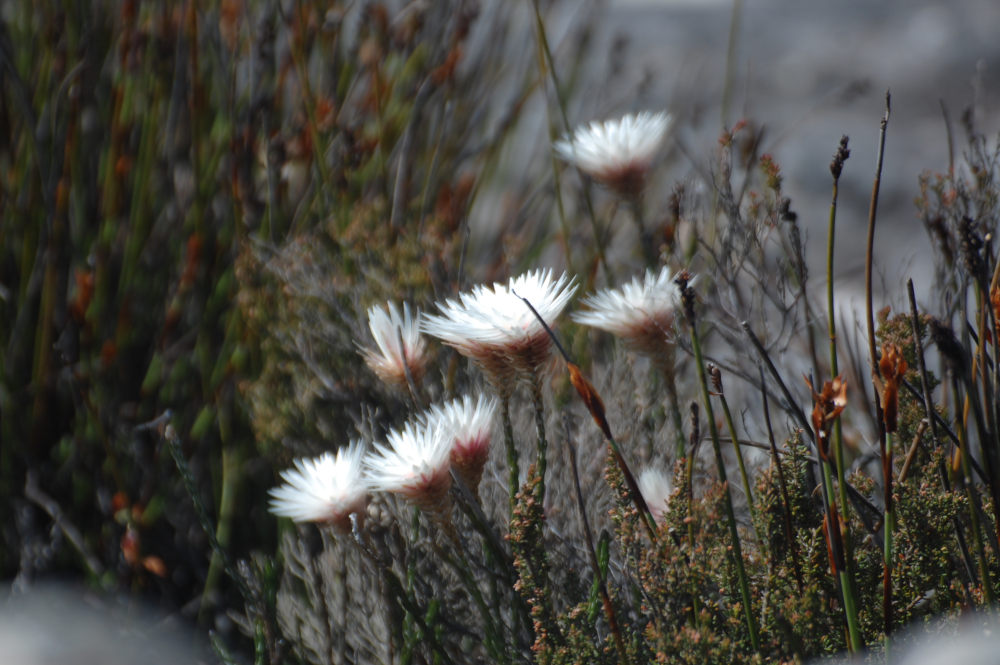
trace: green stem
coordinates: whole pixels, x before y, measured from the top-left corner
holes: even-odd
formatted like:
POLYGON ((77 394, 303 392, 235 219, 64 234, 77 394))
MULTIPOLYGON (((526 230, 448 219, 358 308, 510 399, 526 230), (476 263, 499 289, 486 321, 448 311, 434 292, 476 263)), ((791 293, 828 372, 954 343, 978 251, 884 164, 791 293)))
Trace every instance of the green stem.
POLYGON ((753 650, 758 651, 760 647, 757 625, 752 606, 750 593, 732 501, 727 481, 724 461, 722 455, 718 430, 716 426, 709 393, 708 382, 699 338, 694 321, 689 321, 692 346, 701 386, 702 400, 706 410, 706 416, 713 445, 720 482, 724 486, 726 515, 732 544, 734 562, 736 566, 744 610, 745 619, 753 650))
POLYGON ((469 558, 455 531, 452 529, 448 534, 457 551, 461 554, 462 563, 442 548, 437 547, 437 552, 455 571, 469 592, 483 619, 484 639, 484 646, 493 659, 499 661, 504 654, 503 642, 497 629, 497 625, 483 596, 470 571, 469 558))
POLYGON ((519 486, 519 462, 517 449, 514 439, 510 413, 510 396, 509 391, 503 390, 500 395, 501 399, 501 412, 509 475, 508 487, 509 493, 509 504, 511 517, 513 517, 516 504, 516 497, 519 486))
POLYGON ((675 355, 672 344, 654 358, 654 362, 659 366, 664 376, 668 401, 676 437, 676 458, 679 460, 684 458, 686 454, 683 424, 676 384, 675 355))
POLYGON ((741 477, 742 486, 745 493, 752 526, 758 542, 762 547, 765 541, 761 537, 757 529, 756 514, 754 507, 752 492, 734 423, 728 403, 724 394, 719 393, 727 426, 733 446, 741 477))
POLYGON ((536 499, 544 506, 545 488, 545 475, 547 468, 547 441, 545 428, 544 407, 540 381, 537 370, 533 370, 531 374, 531 390, 537 436, 538 436, 536 465, 539 481, 536 487, 536 499))
POLYGON ((642 210, 641 195, 636 195, 630 199, 629 203, 633 214, 633 218, 638 228, 641 248, 646 264, 649 268, 654 268, 658 265, 659 258, 657 250, 653 245, 654 241, 646 226, 644 216, 642 210))
MULTIPOLYGON (((979 572, 984 593, 988 605, 993 605, 995 600, 989 566, 983 541, 977 506, 978 499, 973 486, 972 475, 965 424, 960 413, 955 419, 958 438, 962 470, 962 481, 966 494, 970 521, 972 528, 978 561, 979 572)), ((956 405, 962 404, 957 378, 953 377, 953 387, 956 405)))
MULTIPOLYGON (((827 263, 826 286, 830 364, 832 377, 839 376, 839 370, 834 290, 834 259, 836 216, 839 190, 839 168, 834 174, 828 226, 827 247, 827 263)), ((848 524, 847 516, 848 504, 845 477, 845 462, 841 419, 837 418, 833 425, 832 438, 840 510, 844 512, 844 522, 848 524)), ((845 609, 850 604, 853 605, 853 551, 849 527, 844 542, 844 572, 851 594, 845 594, 845 609), (849 604, 847 595, 851 596, 849 604)), ((856 628, 852 636, 852 651, 860 647, 860 634, 856 627, 857 621, 856 616, 852 618, 849 612, 847 620, 849 627, 854 623, 856 628)), ((843 152, 838 153, 834 160, 840 160, 840 169, 847 158, 846 147, 847 138, 843 137, 841 145, 843 152)), ((819 381, 818 375, 814 380, 819 381)))

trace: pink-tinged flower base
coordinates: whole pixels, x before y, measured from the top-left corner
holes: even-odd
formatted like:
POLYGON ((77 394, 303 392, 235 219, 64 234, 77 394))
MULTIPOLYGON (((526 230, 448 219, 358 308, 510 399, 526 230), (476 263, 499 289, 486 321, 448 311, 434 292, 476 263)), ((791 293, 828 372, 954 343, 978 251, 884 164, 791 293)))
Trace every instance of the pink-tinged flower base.
POLYGON ((406 389, 408 382, 407 371, 415 384, 419 385, 426 371, 428 360, 426 345, 419 331, 419 311, 412 315, 408 303, 404 303, 401 312, 392 301, 384 307, 374 306, 368 310, 369 325, 376 348, 362 347, 361 352, 369 368, 383 381, 390 385, 406 389))
POLYGON ((464 441, 456 440, 450 457, 452 466, 462 480, 474 495, 478 496, 478 490, 489 453, 490 437, 481 437, 472 440, 464 441))
POLYGON ((673 328, 676 317, 675 313, 680 305, 680 292, 669 269, 663 266, 658 273, 647 271, 642 279, 636 278, 616 289, 605 289, 584 298, 582 302, 588 309, 573 313, 572 318, 579 323, 604 330, 622 338, 631 349, 660 360, 673 354, 673 328))
POLYGON ((459 294, 457 300, 449 299, 438 305, 441 315, 424 315, 420 327, 425 333, 437 337, 480 365, 500 394, 509 394, 512 389, 511 378, 537 372, 547 360, 551 346, 551 341, 543 326, 522 298, 527 299, 547 325, 552 325, 576 291, 576 287, 565 273, 555 280, 551 270, 529 272, 509 280, 507 284, 478 285, 469 292, 459 294))
POLYGON ((448 492, 451 486, 450 465, 451 439, 442 428, 425 422, 410 422, 399 429, 389 432, 386 444, 376 444, 373 453, 366 458, 364 462, 371 485, 374 489, 399 494, 423 510, 445 517, 450 507, 448 492))

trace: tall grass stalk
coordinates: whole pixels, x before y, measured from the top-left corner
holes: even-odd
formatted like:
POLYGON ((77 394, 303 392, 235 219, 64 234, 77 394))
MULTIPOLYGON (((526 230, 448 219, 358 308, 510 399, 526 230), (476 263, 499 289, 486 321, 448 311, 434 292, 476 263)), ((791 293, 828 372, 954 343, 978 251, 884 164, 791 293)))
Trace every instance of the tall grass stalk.
POLYGON ((760 647, 760 641, 747 578, 731 495, 727 480, 724 459, 722 455, 719 435, 715 420, 710 398, 709 387, 694 309, 694 294, 686 274, 682 273, 678 280, 684 301, 685 316, 687 320, 694 359, 697 368, 702 400, 706 413, 719 479, 724 491, 726 518, 730 534, 733 562, 736 568, 746 625, 752 647, 756 652, 760 647))
MULTIPOLYGON (((833 424, 833 446, 839 505, 844 517, 845 531, 843 542, 843 565, 845 569, 842 573, 846 581, 841 582, 851 650, 857 652, 861 647, 861 641, 856 614, 853 609, 856 605, 854 598, 854 565, 852 540, 848 517, 848 503, 846 487, 843 436, 841 419, 837 418, 833 424)), ((830 166, 833 179, 827 238, 827 312, 831 377, 839 376, 835 302, 834 295, 834 259, 836 218, 839 188, 839 181, 844 164, 850 154, 847 136, 843 136, 830 166)), ((824 482, 828 482, 826 471, 824 467, 824 482)), ((833 501, 832 492, 829 501, 833 501)))
MULTIPOLYGON (((876 171, 873 183, 869 209, 865 266, 865 293, 866 315, 871 373, 872 381, 875 388, 873 398, 882 464, 885 499, 883 526, 886 532, 884 549, 891 550, 890 515, 892 473, 891 444, 887 439, 882 402, 879 363, 879 355, 875 340, 872 275, 874 248, 874 239, 881 179, 885 147, 886 133, 891 111, 891 94, 886 90, 885 99, 885 110, 880 123, 879 141, 877 153, 876 171)), ((883 593, 883 611, 884 631, 887 641, 892 629, 892 599, 891 562, 884 550, 883 593)))
MULTIPOLYGON (((532 0, 538 44, 540 51, 540 73, 543 77, 547 73, 551 81, 564 130, 572 137, 572 128, 569 123, 566 104, 555 66, 538 0, 532 0)), ((594 245, 599 262, 604 271, 609 284, 614 282, 614 275, 608 264, 604 248, 604 233, 600 227, 592 200, 589 183, 586 178, 582 178, 583 182, 583 192, 585 205, 594 235, 594 245)), ((560 194, 558 163, 553 152, 552 159, 559 213, 564 230, 568 227, 560 194)), ((571 258, 567 253, 567 264, 571 258)))
POLYGON ((754 506, 753 495, 739 441, 729 405, 724 392, 720 369, 711 362, 708 365, 708 370, 715 393, 720 399, 727 427, 734 449, 734 454, 737 460, 743 489, 745 494, 752 527, 756 536, 758 544, 763 547, 765 543, 761 538, 757 526, 756 513, 754 506))

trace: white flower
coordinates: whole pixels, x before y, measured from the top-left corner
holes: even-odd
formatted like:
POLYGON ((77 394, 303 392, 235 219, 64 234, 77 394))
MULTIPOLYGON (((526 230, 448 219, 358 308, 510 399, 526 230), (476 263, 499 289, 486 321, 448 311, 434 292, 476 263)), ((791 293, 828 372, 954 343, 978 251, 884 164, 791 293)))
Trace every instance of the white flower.
POLYGON ((573 313, 571 317, 579 323, 601 329, 621 337, 635 350, 652 355, 662 352, 672 342, 670 336, 677 311, 681 304, 681 292, 673 280, 673 276, 666 266, 657 273, 647 270, 643 279, 637 278, 617 289, 604 289, 583 299, 582 303, 590 309, 573 313))
POLYGON ((420 312, 412 314, 408 303, 403 303, 402 314, 394 302, 388 302, 384 309, 379 306, 372 306, 368 311, 369 324, 377 349, 362 347, 361 351, 367 365, 384 381, 392 385, 406 386, 407 382, 406 373, 408 369, 415 383, 419 383, 424 375, 428 361, 425 341, 421 335, 418 324, 420 312))
POLYGON ((445 429, 433 423, 409 422, 400 429, 390 431, 387 437, 387 444, 376 444, 374 450, 364 461, 371 486, 377 490, 398 493, 426 511, 441 512, 447 505, 447 494, 451 486, 450 461, 452 442, 445 429))
POLYGON ((270 512, 280 516, 289 517, 297 522, 329 522, 344 530, 350 530, 350 514, 355 513, 361 514, 365 507, 369 486, 362 470, 363 445, 355 440, 346 448, 341 448, 335 455, 328 452, 316 458, 295 460, 294 468, 282 472, 281 477, 285 484, 271 490, 270 512))
POLYGON ((441 427, 452 442, 450 457, 451 465, 473 493, 477 494, 484 467, 488 458, 497 403, 496 399, 480 396, 475 401, 467 395, 460 399, 456 399, 442 406, 432 406, 425 416, 425 422, 430 426, 441 427))
POLYGON ((663 112, 642 112, 637 114, 628 114, 617 120, 595 121, 577 128, 572 134, 554 144, 554 149, 559 157, 574 164, 582 171, 623 195, 631 196, 641 191, 652 160, 667 134, 671 123, 670 115, 663 112))
POLYGON ((550 327, 576 291, 576 284, 564 273, 554 281, 551 269, 527 272, 511 279, 507 284, 478 285, 469 292, 460 294, 457 300, 449 299, 438 305, 441 315, 424 315, 421 322, 422 331, 437 338, 481 364, 495 385, 499 387, 517 371, 535 372, 548 357, 551 341, 542 325, 521 298, 526 298, 550 327))
POLYGON ((662 524, 665 519, 667 509, 672 490, 670 479, 662 472, 653 468, 647 468, 642 470, 637 481, 640 492, 647 505, 654 520, 658 524, 662 524))

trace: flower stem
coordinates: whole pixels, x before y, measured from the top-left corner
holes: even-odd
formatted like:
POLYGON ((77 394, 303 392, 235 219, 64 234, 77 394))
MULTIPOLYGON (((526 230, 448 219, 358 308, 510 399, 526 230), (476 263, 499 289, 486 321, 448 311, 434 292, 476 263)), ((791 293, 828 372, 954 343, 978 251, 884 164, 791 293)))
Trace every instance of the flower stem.
POLYGON ((509 503, 511 516, 514 512, 519 484, 519 465, 517 448, 514 439, 510 413, 510 395, 508 390, 500 390, 502 422, 509 474, 508 488, 509 492, 509 503))
POLYGON ((699 338, 694 321, 689 321, 692 346, 701 386, 702 400, 705 407, 710 435, 713 445, 720 482, 724 486, 726 515, 732 544, 732 550, 737 572, 747 628, 753 650, 758 651, 760 647, 757 625, 752 606, 750 593, 731 496, 728 486, 724 461, 722 455, 719 434, 716 426, 709 393, 708 382, 699 338))
MULTIPOLYGON (((547 71, 551 79, 557 104, 564 128, 568 133, 570 129, 565 101, 563 97, 550 47, 547 38, 538 0, 534 0, 532 4, 534 11, 536 27, 536 33, 543 58, 540 64, 540 69, 547 71)), ((598 224, 588 182, 584 180, 583 187, 584 199, 595 237, 595 246, 598 259, 605 272, 606 277, 609 283, 614 283, 614 277, 608 265, 602 240, 604 235, 598 224)), ((553 167, 556 177, 557 199, 562 222, 565 226, 564 214, 559 187, 558 169, 553 159, 553 167)), ((567 252, 567 263, 569 263, 569 257, 567 252)))
POLYGON ((721 401, 727 426, 734 449, 741 477, 742 486, 746 496, 748 510, 750 514, 751 523, 758 542, 762 547, 764 543, 757 529, 756 516, 753 501, 753 497, 742 453, 730 409, 724 393, 720 392, 719 396, 721 401))
POLYGON ((541 380, 537 370, 532 370, 530 378, 532 399, 534 411, 536 430, 538 438, 537 447, 536 467, 539 479, 537 487, 537 498, 540 502, 544 502, 545 490, 545 473, 547 469, 547 441, 546 434, 543 397, 541 391, 541 380))

